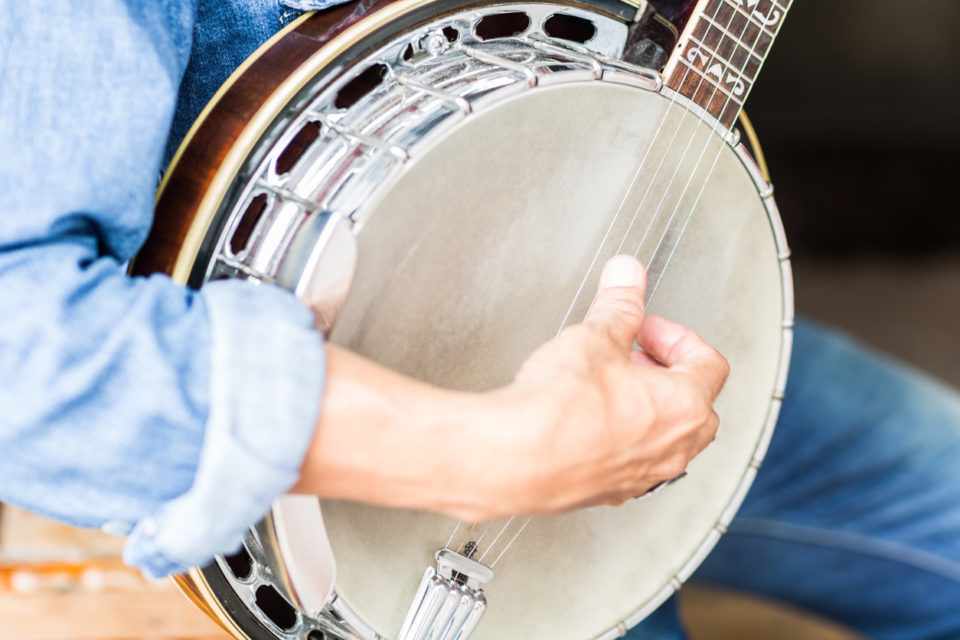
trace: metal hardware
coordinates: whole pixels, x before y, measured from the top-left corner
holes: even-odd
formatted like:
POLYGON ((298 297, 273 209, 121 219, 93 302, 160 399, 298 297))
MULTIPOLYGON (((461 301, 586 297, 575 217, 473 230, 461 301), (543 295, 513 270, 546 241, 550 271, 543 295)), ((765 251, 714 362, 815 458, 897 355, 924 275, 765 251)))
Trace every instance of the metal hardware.
POLYGON ((262 178, 257 180, 256 184, 263 189, 279 197, 285 201, 293 203, 300 207, 304 212, 309 213, 316 212, 319 208, 318 204, 305 199, 288 189, 276 186, 262 178))
POLYGON ((432 56, 437 56, 442 54, 449 50, 452 45, 445 35, 442 30, 434 30, 421 37, 420 42, 420 48, 432 56))
POLYGON ((437 563, 437 572, 446 579, 465 580, 467 585, 479 590, 481 584, 488 582, 494 577, 492 569, 454 551, 445 548, 438 551, 434 556, 437 563))
POLYGON ((481 50, 477 48, 465 45, 462 45, 458 48, 467 55, 480 61, 498 66, 502 68, 516 73, 524 79, 527 87, 535 87, 538 83, 538 79, 536 73, 529 67, 523 64, 514 62, 508 59, 481 50))
POLYGON ((260 271, 241 261, 230 257, 226 255, 220 255, 217 259, 220 263, 229 267, 244 275, 247 279, 274 284, 275 280, 273 277, 260 271))
POLYGON ((595 54, 582 52, 569 47, 558 46, 550 41, 537 37, 531 38, 535 47, 543 52, 558 55, 584 63, 590 66, 593 75, 595 79, 601 78, 603 73, 603 66, 595 54))
POLYGON ((331 331, 345 302, 352 283, 357 261, 357 248, 351 222, 338 214, 314 214, 306 220, 291 243, 277 277, 277 284, 293 291, 298 298, 314 313, 315 327, 326 335, 331 331))
POLYGON ((386 151, 392 155, 400 162, 405 162, 410 159, 408 152, 399 146, 391 144, 375 136, 362 133, 331 120, 321 113, 313 112, 312 116, 334 131, 369 147, 386 151))
POLYGON ((417 90, 442 100, 448 103, 465 115, 471 113, 471 107, 468 101, 462 97, 446 91, 441 90, 402 74, 397 74, 391 66, 390 70, 394 78, 399 85, 417 90))
MULTIPOLYGON (((328 127, 304 156, 313 168, 308 175, 298 169, 285 177, 270 174, 270 166, 285 149, 280 143, 247 169, 253 180, 235 197, 205 265, 207 278, 216 272, 218 263, 250 278, 282 285, 307 298, 333 301, 327 320, 317 320, 321 328, 331 326, 338 310, 336 301, 348 288, 357 261, 353 235, 364 222, 350 209, 330 205, 355 201, 354 193, 370 194, 390 180, 421 144, 429 144, 448 122, 477 113, 522 91, 537 90, 541 80, 555 76, 558 82, 575 81, 569 69, 578 71, 577 82, 591 75, 595 82, 612 82, 673 95, 656 72, 619 61, 627 34, 625 25, 586 10, 546 3, 509 5, 531 16, 531 30, 524 36, 480 42, 463 26, 486 14, 504 10, 502 4, 465 10, 430 22, 370 52, 353 68, 362 69, 372 63, 385 63, 391 72, 382 84, 345 113, 333 107, 334 96, 351 75, 338 79, 283 116, 289 120, 275 138, 287 140, 311 119, 320 121, 328 127), (228 256, 229 234, 253 198, 265 189, 290 203, 283 220, 263 219, 262 224, 295 228, 288 236, 277 232, 240 259, 228 256), (598 26, 598 36, 583 45, 550 38, 541 30, 544 19, 558 12, 587 17, 598 26), (403 62, 402 53, 408 45, 431 54, 403 62), (441 34, 444 26, 456 26, 461 35, 455 44, 441 34), (387 153, 353 154, 354 142, 387 153), (408 100, 410 91, 422 92, 423 99, 408 100), (267 273, 252 264, 271 266, 267 273), (453 105, 453 112, 438 105, 453 105), (346 283, 339 291, 334 282, 346 283)), ((246 539, 254 564, 251 578, 234 577, 222 558, 214 569, 273 636, 287 640, 305 640, 310 631, 321 630, 331 639, 382 640, 326 582, 308 593, 302 579, 290 572, 290 589, 269 565, 254 531, 246 539), (256 589, 269 584, 298 607, 298 626, 286 631, 277 629, 255 606, 256 589)), ((436 553, 437 566, 425 571, 416 600, 398 640, 467 640, 482 618, 488 602, 480 586, 493 577, 490 568, 446 549, 436 553)), ((686 570, 698 564, 692 559, 657 595, 599 638, 616 638, 652 611, 687 577, 686 570)), ((756 471, 745 472, 739 491, 696 556, 706 553, 724 529, 756 471)), ((290 510, 310 510, 310 517, 320 516, 317 501, 304 500, 275 511, 275 519, 300 518, 290 510)), ((704 119, 736 148, 734 134, 715 126, 715 120, 680 95, 676 100, 704 119)), ((316 563, 322 562, 331 548, 318 535, 316 563)), ((784 280, 789 279, 789 261, 780 256, 784 280)), ((280 544, 299 544, 283 532, 280 544)), ((777 217, 772 199, 766 203, 771 218, 777 217)), ((781 364, 782 376, 786 374, 787 345, 781 364)), ((748 157, 735 148, 744 165, 748 157)), ((777 238, 783 233, 774 221, 777 238)), ((285 524, 275 523, 280 532, 285 524)))
POLYGON ((441 549, 436 554, 437 568, 429 567, 424 573, 416 595, 398 636, 398 640, 467 640, 478 625, 486 609, 486 599, 480 587, 493 578, 493 570, 449 549, 441 549))
POLYGON ((688 471, 684 471, 672 478, 658 483, 649 489, 644 493, 634 497, 635 500, 641 500, 649 498, 681 480, 688 475, 688 471))

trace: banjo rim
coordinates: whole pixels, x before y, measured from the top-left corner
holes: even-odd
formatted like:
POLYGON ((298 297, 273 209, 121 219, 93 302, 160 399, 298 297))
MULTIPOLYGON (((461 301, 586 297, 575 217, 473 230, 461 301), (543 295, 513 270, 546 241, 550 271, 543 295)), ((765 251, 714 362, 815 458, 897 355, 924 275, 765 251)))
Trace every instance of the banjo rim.
MULTIPOLYGON (((170 276, 178 283, 187 284, 202 253, 202 245, 217 217, 231 185, 240 172, 248 157, 286 105, 318 74, 330 73, 331 80, 349 71, 355 61, 348 59, 342 67, 333 69, 334 65, 366 39, 375 35, 379 30, 418 9, 443 4, 431 18, 436 19, 473 5, 486 4, 461 0, 451 3, 434 0, 399 0, 369 14, 343 30, 321 46, 284 79, 263 102, 235 140, 205 189, 198 206, 192 211, 188 229, 177 252, 170 276)), ((238 638, 260 640, 237 623, 237 615, 256 621, 256 629, 264 625, 245 607, 229 607, 217 594, 216 586, 210 582, 227 581, 215 564, 205 569, 196 568, 174 579, 185 595, 226 630, 238 638)), ((305 14, 272 37, 235 71, 207 105, 188 133, 173 159, 156 196, 158 203, 164 197, 172 176, 181 164, 185 149, 224 98, 233 90, 240 76, 280 40, 294 32, 316 14, 305 14)), ((764 176, 745 162, 758 187, 764 186, 764 176)), ((775 208, 771 220, 778 243, 785 247, 782 232, 773 221, 775 208)), ((788 357, 780 362, 780 378, 785 377, 788 357)), ((583 5, 572 0, 554 0, 551 4, 583 5)), ((739 504, 745 491, 740 490, 730 502, 739 504)), ((791 291, 785 285, 784 298, 792 301, 791 291)), ((791 307, 784 318, 785 324, 793 317, 791 307)), ((737 154, 747 161, 745 154, 737 154)))

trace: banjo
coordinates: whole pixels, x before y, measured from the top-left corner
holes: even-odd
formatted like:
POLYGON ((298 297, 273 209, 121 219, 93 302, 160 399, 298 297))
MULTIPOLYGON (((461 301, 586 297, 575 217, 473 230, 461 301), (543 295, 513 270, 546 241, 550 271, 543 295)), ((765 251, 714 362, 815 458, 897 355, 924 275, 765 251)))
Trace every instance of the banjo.
POLYGON ((648 308, 692 328, 728 358, 732 372, 716 406, 722 422, 716 441, 689 465, 689 477, 618 507, 597 507, 557 516, 463 524, 447 516, 287 495, 247 534, 240 550, 177 578, 183 592, 234 636, 245 640, 448 640, 522 638, 577 640, 619 638, 674 593, 713 548, 742 501, 762 461, 781 404, 791 345, 793 314, 789 253, 759 150, 741 110, 783 20, 791 0, 687 0, 673 3, 639 0, 378 0, 305 15, 280 32, 241 66, 202 113, 171 165, 158 194, 156 224, 133 269, 138 273, 164 272, 192 288, 227 277, 287 287, 315 311, 318 327, 334 342, 411 376, 450 388, 484 390, 508 383, 529 352, 587 313, 603 262, 616 253, 632 253, 648 266, 648 308))

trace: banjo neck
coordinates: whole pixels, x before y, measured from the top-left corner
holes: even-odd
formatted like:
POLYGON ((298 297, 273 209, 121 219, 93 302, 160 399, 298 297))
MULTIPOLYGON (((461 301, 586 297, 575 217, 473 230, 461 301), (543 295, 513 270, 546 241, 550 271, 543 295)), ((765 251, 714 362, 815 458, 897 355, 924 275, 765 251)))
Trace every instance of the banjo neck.
POLYGON ((664 85, 691 100, 726 128, 732 128, 778 33, 792 0, 698 0, 663 71, 664 85))

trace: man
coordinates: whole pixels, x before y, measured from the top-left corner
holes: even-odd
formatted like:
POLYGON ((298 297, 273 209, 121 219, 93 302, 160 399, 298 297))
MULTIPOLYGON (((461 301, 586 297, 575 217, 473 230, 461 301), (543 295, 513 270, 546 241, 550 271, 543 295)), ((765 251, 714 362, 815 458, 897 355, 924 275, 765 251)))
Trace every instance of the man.
MULTIPOLYGON (((262 515, 274 497, 291 488, 329 496, 432 509, 463 517, 493 517, 506 512, 550 512, 628 498, 677 473, 711 440, 717 421, 710 407, 727 371, 721 356, 687 330, 661 319, 643 318, 643 272, 635 261, 619 258, 607 266, 589 319, 535 352, 509 387, 481 395, 447 392, 412 381, 337 348, 324 349, 307 313, 284 291, 226 281, 189 293, 163 277, 129 280, 122 268, 147 234, 156 173, 201 107, 234 67, 296 12, 322 3, 170 2, 158 5, 103 0, 94 6, 4 6, 0 138, 4 198, 0 215, 0 345, 0 442, 5 453, 0 472, 0 497, 44 514, 129 535, 126 559, 153 576, 179 571, 235 546, 241 531, 262 515), (501 469, 486 486, 432 486, 428 447, 453 446, 428 436, 449 423, 466 438, 482 425, 490 449, 475 452, 480 462, 501 469), (558 444, 539 469, 517 469, 499 454, 507 443, 521 453, 546 433, 558 444), (631 362, 629 346, 634 338, 666 366, 631 362), (629 462, 616 474, 607 465, 612 451, 629 462), (598 428, 615 435, 612 441, 583 437, 598 428)), ((802 323, 782 419, 764 474, 703 575, 813 606, 878 637, 947 637, 960 634, 957 578, 958 482, 951 481, 960 453, 960 404, 952 394, 802 323)), ((673 637, 681 632, 668 606, 635 631, 646 637, 673 637)))
MULTIPOLYGON (((510 513, 544 513, 628 499, 682 472, 689 460, 712 440, 718 420, 711 406, 728 372, 724 358, 688 330, 661 319, 643 320, 644 269, 632 257, 610 261, 590 316, 532 355, 509 387, 482 394, 453 392, 405 378, 335 346, 325 348, 308 312, 286 290, 236 281, 213 282, 198 294, 161 277, 130 279, 123 270, 149 228, 153 190, 195 24, 191 2, 170 2, 161 6, 102 2, 96 10, 60 7, 42 20, 33 8, 7 7, 3 137, 7 201, 2 218, 0 267, 4 284, 3 445, 2 498, 28 509, 77 524, 128 534, 127 560, 156 577, 208 562, 214 553, 234 549, 243 531, 266 512, 274 498, 292 487, 324 496, 438 511, 465 518, 486 519, 510 513), (438 463, 467 448, 481 472, 471 482, 436 484, 438 463), (629 351, 634 338, 665 366, 634 364, 629 351), (554 455, 536 455, 548 441, 554 455)), ((279 26, 277 7, 250 6, 247 14, 214 2, 201 8, 194 55, 201 55, 202 74, 224 73, 279 26)))

